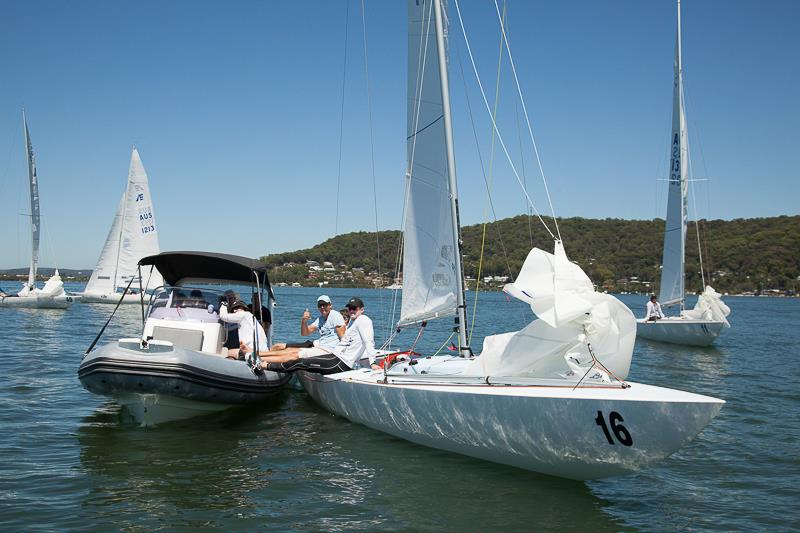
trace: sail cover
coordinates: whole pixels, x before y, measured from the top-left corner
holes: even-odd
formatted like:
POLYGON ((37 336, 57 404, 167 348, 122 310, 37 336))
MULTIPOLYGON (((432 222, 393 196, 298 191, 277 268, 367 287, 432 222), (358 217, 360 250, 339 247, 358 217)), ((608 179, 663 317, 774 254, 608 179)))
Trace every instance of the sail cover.
POLYGON ((31 251, 31 259, 28 282, 28 287, 33 286, 37 274, 38 260, 40 241, 40 212, 38 182, 34 153, 25 116, 23 110, 23 118, 26 147, 26 152, 29 180, 30 204, 32 246, 31 251))
POLYGON ((400 325, 408 324, 432 318, 456 314, 458 285, 456 263, 456 229, 453 224, 453 212, 448 185, 450 179, 447 158, 443 99, 433 6, 432 0, 408 0, 408 80, 407 131, 407 193, 404 226, 403 291, 400 325))
POLYGON ((662 305, 667 307, 682 302, 684 297, 684 260, 687 220, 687 201, 688 183, 687 179, 688 161, 688 143, 684 104, 682 76, 680 22, 680 13, 678 13, 678 22, 674 68, 674 84, 672 130, 670 140, 670 165, 668 183, 668 198, 662 261, 662 270, 659 299, 662 305))
MULTIPOLYGON (((134 148, 132 153, 126 190, 120 202, 111 228, 95 269, 86 288, 86 293, 114 293, 117 287, 125 287, 137 272, 137 265, 141 258, 159 253, 158 233, 149 189, 148 178, 141 161, 138 151, 134 148)), ((152 288, 164 284, 161 276, 155 271, 151 278, 149 272, 142 281, 142 286, 152 288)))

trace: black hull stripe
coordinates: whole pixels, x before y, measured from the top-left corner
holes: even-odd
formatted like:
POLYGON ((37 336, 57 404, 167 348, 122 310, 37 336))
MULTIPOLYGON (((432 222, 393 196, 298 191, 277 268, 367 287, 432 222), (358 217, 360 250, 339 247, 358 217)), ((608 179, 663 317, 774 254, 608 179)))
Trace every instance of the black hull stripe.
MULTIPOLYGON (((78 377, 82 382, 86 379, 92 377, 98 377, 102 374, 136 376, 150 378, 177 379, 194 384, 226 391, 262 394, 281 387, 291 379, 291 375, 279 374, 279 379, 270 380, 262 376, 249 379, 234 377, 209 371, 184 364, 149 362, 137 362, 133 364, 110 358, 98 358, 84 364, 79 368, 78 377)), ((142 392, 141 389, 133 389, 129 392, 142 392)))

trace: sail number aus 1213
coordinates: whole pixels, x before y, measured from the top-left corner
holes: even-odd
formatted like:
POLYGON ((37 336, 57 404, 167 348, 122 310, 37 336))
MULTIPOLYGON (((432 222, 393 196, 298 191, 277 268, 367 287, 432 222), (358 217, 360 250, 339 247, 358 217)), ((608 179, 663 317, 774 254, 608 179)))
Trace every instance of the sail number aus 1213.
POLYGON ((604 434, 609 444, 615 444, 611 434, 612 431, 618 441, 625 446, 630 446, 634 443, 631 434, 622 423, 624 419, 617 411, 611 411, 608 417, 610 423, 607 425, 602 411, 598 410, 595 420, 596 424, 601 427, 604 434), (608 429, 610 424, 611 432, 608 429))

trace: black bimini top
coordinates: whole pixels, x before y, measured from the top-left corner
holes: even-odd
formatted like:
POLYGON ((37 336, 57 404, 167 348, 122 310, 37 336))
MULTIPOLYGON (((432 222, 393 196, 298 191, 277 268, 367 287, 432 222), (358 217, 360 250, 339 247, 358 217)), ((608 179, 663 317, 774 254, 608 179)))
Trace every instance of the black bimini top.
POLYGON ((226 282, 235 284, 256 285, 256 282, 272 294, 272 290, 268 278, 266 265, 257 260, 240 256, 219 253, 192 251, 172 251, 144 257, 139 262, 140 266, 153 265, 163 277, 166 283, 173 286, 178 285, 185 281, 226 282))

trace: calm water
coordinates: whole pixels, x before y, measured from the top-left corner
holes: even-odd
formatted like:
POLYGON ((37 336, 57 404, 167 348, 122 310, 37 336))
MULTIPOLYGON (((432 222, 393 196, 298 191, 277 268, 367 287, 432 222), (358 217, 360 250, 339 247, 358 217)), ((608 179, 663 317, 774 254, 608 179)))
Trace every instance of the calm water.
MULTIPOLYGON (((395 531, 556 530, 625 531, 629 530, 800 530, 800 416, 799 361, 800 300, 729 297, 733 327, 711 348, 672 347, 638 341, 630 379, 721 397, 728 402, 717 419, 694 442, 653 469, 627 476, 585 483, 557 479, 417 446, 342 420, 318 408, 303 391, 287 390, 268 404, 148 429, 137 428, 116 404, 85 392, 75 376, 82 354, 111 311, 112 306, 76 305, 68 311, 35 311, 0 309, 0 403, 0 531, 166 531, 219 528, 226 531, 387 530, 395 531)), ((479 346, 483 335, 520 328, 530 319, 529 309, 499 293, 480 293, 473 344, 479 346)), ((279 339, 295 338, 301 311, 315 304, 316 289, 278 289, 279 306, 276 318, 279 339)), ((339 307, 353 294, 363 297, 383 339, 392 306, 390 291, 327 290, 339 307)), ((139 308, 123 308, 107 331, 106 339, 138 334, 141 321, 139 308)), ((446 340, 448 324, 432 325, 417 347, 434 351, 446 340)), ((639 312, 645 298, 623 296, 639 312)))

